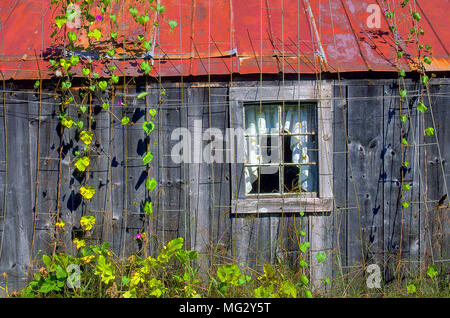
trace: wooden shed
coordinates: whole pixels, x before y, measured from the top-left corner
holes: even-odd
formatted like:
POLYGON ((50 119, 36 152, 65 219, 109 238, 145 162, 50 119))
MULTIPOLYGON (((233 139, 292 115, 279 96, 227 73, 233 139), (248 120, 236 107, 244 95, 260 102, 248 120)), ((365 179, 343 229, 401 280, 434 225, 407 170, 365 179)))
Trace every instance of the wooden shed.
MULTIPOLYGON (((297 268, 300 257, 309 260, 311 280, 319 287, 324 280, 357 270, 363 272, 370 263, 380 266, 385 283, 392 279, 399 263, 410 270, 430 263, 448 264, 449 247, 448 196, 450 145, 449 35, 444 10, 434 10, 435 6, 449 7, 447 0, 415 1, 415 10, 421 14, 424 41, 432 47, 431 63, 426 70, 431 80, 424 84, 416 66, 421 57, 409 39, 409 19, 400 20, 393 34, 386 12, 403 10, 398 0, 393 7, 383 1, 250 0, 244 1, 166 0, 164 17, 178 21, 173 32, 164 26, 149 32, 160 42, 144 58, 125 58, 132 44, 122 45, 122 57, 115 60, 121 81, 112 94, 105 93, 112 111, 103 113, 100 101, 92 101, 95 137, 91 151, 91 168, 87 176, 97 191, 92 199, 85 201, 79 193, 80 180, 73 163, 80 146, 79 129, 62 130, 54 89, 58 79, 48 69, 48 57, 53 48, 50 36, 50 0, 36 1, 17 0, 0 4, 2 94, 0 105, 0 272, 7 272, 14 287, 23 287, 29 269, 38 266, 37 251, 77 251, 71 242, 80 230, 80 216, 94 215, 98 222, 87 240, 93 243, 109 241, 116 254, 125 257, 141 249, 134 236, 145 231, 151 239, 150 253, 173 238, 184 237, 187 248, 198 250, 202 268, 231 261, 259 270, 264 263, 281 261, 297 268), (154 131, 147 135, 141 128, 151 109, 157 109, 154 131), (146 77, 138 67, 140 59, 152 61, 152 72, 146 77), (68 230, 55 236, 55 218, 65 220, 68 230), (151 217, 145 217, 144 202, 149 195, 154 208, 151 217), (157 188, 149 193, 144 183, 152 176, 157 180, 157 188), (141 158, 151 150, 154 159, 147 166, 141 158), (43 82, 39 94, 32 86, 36 80, 43 82), (119 119, 125 114, 131 123, 123 126, 119 119), (407 95, 401 98, 399 85, 406 87, 407 95), (311 243, 304 253, 302 243, 311 243), (399 47, 405 58, 397 58, 399 47), (324 252, 327 260, 319 261, 324 252), (399 70, 406 72, 400 79, 399 70), (147 91, 145 98, 137 97, 147 91)), ((135 37, 143 31, 130 20, 120 26, 121 36, 135 37)), ((72 105, 67 113, 74 118, 79 117, 79 105, 72 105)), ((118 14, 128 7, 129 0, 115 3, 118 14)), ((89 57, 100 62, 104 57, 100 52, 90 52, 89 57)), ((71 90, 80 89, 76 81, 71 90)))

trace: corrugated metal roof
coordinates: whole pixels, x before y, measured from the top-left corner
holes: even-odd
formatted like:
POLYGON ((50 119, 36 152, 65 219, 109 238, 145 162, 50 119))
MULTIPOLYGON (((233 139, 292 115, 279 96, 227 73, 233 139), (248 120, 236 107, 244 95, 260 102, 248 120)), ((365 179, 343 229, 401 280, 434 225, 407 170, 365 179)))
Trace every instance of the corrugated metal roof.
MULTIPOLYGON (((163 0, 166 9, 163 20, 177 20, 178 26, 172 34, 167 23, 161 23, 158 31, 143 31, 141 26, 130 19, 122 23, 121 15, 122 9, 128 10, 130 0, 114 2, 113 7, 120 22, 118 48, 125 48, 124 56, 133 50, 132 39, 145 32, 159 39, 161 49, 157 48, 152 52, 154 76, 226 75, 231 72, 240 74, 271 73, 289 73, 312 74, 322 71, 331 72, 397 71, 394 65, 396 53, 395 40, 399 41, 410 62, 401 66, 406 70, 413 70, 417 52, 416 44, 407 40, 412 19, 401 15, 409 11, 400 8, 400 1, 395 1, 395 11, 399 13, 396 40, 390 35, 388 21, 382 12, 387 11, 386 2, 379 0, 219 0, 163 0), (381 9, 381 28, 370 28, 367 22, 370 15, 369 5, 378 5, 381 9), (127 42, 123 45, 122 34, 126 35, 127 42)), ((40 58, 52 50, 50 21, 54 19, 55 13, 51 11, 50 0, 14 0, 0 2, 1 36, 0 59, 2 74, 5 79, 25 79, 48 78, 51 74, 47 71, 48 63, 40 58)), ((449 46, 450 31, 447 22, 447 13, 450 9, 449 0, 414 0, 412 4, 422 17, 420 24, 425 32, 422 42, 431 45, 433 49, 433 62, 428 68, 432 71, 450 71, 449 46)), ((142 74, 135 59, 131 60, 115 60, 121 73, 129 76, 137 76, 142 74)), ((95 55, 111 43, 99 43, 95 55)), ((80 39, 79 47, 85 46, 85 39, 80 39)))

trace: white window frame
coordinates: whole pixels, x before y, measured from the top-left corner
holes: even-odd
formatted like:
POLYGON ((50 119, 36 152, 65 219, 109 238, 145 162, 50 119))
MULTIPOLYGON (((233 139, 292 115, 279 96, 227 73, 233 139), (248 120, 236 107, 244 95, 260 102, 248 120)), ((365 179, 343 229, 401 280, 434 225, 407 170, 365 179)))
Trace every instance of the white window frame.
MULTIPOLYGON (((248 214, 265 213, 297 213, 301 212, 312 213, 331 212, 333 208, 332 183, 333 177, 333 162, 332 151, 333 147, 332 124, 332 82, 327 80, 319 81, 300 81, 286 86, 260 86, 230 87, 230 121, 234 128, 243 128, 243 121, 244 103, 253 103, 261 101, 278 103, 283 101, 287 103, 300 102, 317 104, 318 167, 319 187, 315 197, 313 193, 257 194, 248 195, 244 194, 243 164, 234 162, 231 164, 232 200, 231 212, 248 214)), ((244 138, 238 138, 229 140, 234 159, 240 148, 241 154, 245 146, 244 138)))

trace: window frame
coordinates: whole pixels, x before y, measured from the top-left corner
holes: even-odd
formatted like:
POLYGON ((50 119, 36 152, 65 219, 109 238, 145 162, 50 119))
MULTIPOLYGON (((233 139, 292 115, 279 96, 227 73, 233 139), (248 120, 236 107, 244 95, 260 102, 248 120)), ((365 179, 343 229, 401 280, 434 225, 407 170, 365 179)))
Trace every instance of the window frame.
MULTIPOLYGON (((264 164, 266 163, 254 164, 244 162, 244 169, 248 167, 255 167, 259 168, 265 166, 269 166, 278 167, 278 171, 279 175, 278 180, 278 186, 279 192, 267 193, 246 193, 244 197, 249 198, 258 196, 262 196, 266 197, 272 195, 276 196, 285 195, 286 197, 299 195, 297 192, 285 192, 283 187, 285 178, 284 168, 290 166, 299 166, 303 165, 310 166, 318 166, 318 160, 306 163, 295 163, 285 162, 284 151, 280 151, 280 156, 278 164, 264 164)), ((279 131, 276 133, 270 133, 251 135, 246 134, 245 120, 246 121, 245 115, 246 113, 244 109, 247 107, 257 107, 261 102, 243 102, 243 108, 244 138, 259 136, 277 136, 277 143, 280 145, 284 143, 283 137, 288 136, 305 136, 318 135, 318 131, 311 132, 309 131, 305 133, 284 133, 282 127, 282 115, 283 101, 270 101, 268 102, 262 102, 262 106, 272 106, 277 108, 277 115, 279 127, 279 131)), ((317 121, 318 121, 317 110, 317 103, 313 102, 295 101, 284 101, 284 107, 306 105, 314 107, 315 115, 315 121, 314 125, 317 131, 318 130, 317 121)), ((317 191, 306 191, 301 193, 302 196, 311 197, 317 197, 317 191)), ((318 149, 310 149, 318 153, 318 149)))
MULTIPOLYGON (((302 81, 283 86, 251 86, 231 87, 229 104, 230 114, 230 127, 244 129, 244 108, 246 104, 262 102, 284 103, 314 103, 317 108, 317 113, 318 177, 318 193, 313 192, 297 193, 265 193, 245 194, 244 162, 231 162, 231 193, 232 197, 231 212, 248 214, 261 213, 296 213, 331 212, 333 208, 332 185, 333 160, 332 155, 333 144, 332 131, 332 81, 322 80, 320 81, 302 81)), ((243 151, 245 144, 245 137, 239 138, 230 138, 231 158, 237 158, 238 150, 243 151)))

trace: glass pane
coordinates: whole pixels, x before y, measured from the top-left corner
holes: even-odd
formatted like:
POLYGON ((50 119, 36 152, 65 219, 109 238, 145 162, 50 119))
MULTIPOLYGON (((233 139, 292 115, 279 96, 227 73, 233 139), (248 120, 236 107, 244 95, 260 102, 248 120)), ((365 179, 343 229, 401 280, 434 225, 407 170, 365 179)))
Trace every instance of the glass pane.
POLYGON ((306 135, 294 136, 284 135, 284 146, 283 157, 285 163, 318 163, 318 159, 317 155, 318 151, 317 135, 306 135))
POLYGON ((267 133, 279 134, 279 129, 278 106, 274 105, 253 105, 244 107, 245 117, 245 121, 244 125, 245 133, 246 135, 269 134, 267 133))
POLYGON ((245 171, 246 191, 247 194, 268 193, 280 193, 279 184, 279 166, 264 166, 262 167, 245 167, 245 171))
POLYGON ((306 133, 317 132, 317 122, 316 113, 317 107, 313 104, 306 104, 294 105, 285 105, 284 108, 283 121, 284 119, 283 127, 284 131, 291 133, 306 133))
POLYGON ((302 165, 300 166, 284 166, 284 175, 283 192, 288 193, 311 192, 318 192, 318 165, 302 165))

